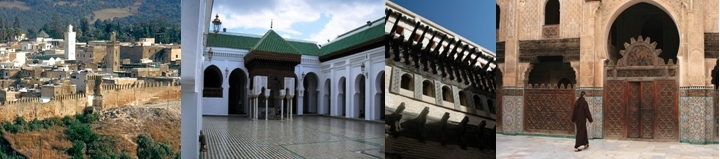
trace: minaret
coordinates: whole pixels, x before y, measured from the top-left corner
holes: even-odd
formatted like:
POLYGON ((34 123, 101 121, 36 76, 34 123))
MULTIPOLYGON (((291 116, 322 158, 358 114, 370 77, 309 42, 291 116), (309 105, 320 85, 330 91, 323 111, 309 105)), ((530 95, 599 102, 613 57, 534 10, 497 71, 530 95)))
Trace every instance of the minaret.
POLYGON ((106 63, 105 68, 111 72, 118 71, 119 69, 119 51, 120 51, 119 47, 119 43, 116 39, 116 32, 112 32, 110 37, 110 41, 107 43, 106 48, 105 65, 106 63))
POLYGON ((71 25, 68 26, 68 30, 65 34, 65 43, 66 41, 65 50, 65 59, 68 60, 76 60, 76 50, 75 52, 76 44, 76 32, 73 31, 73 26, 71 25))

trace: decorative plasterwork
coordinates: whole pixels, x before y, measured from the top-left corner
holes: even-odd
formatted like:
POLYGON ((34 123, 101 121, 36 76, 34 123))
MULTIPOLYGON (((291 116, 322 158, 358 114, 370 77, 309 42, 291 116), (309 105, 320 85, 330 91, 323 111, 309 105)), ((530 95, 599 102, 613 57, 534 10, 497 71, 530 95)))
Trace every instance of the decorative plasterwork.
POLYGON ((566 62, 575 61, 579 61, 580 57, 580 38, 570 38, 568 39, 561 39, 539 40, 523 40, 519 41, 519 58, 520 62, 537 62, 537 56, 563 56, 563 61, 566 62))
POLYGON ((402 74, 399 68, 397 67, 392 67, 391 81, 391 85, 390 92, 393 93, 399 93, 399 89, 401 84, 400 82, 402 74))
POLYGON ((650 37, 646 37, 644 40, 642 36, 637 37, 637 41, 634 37, 630 39, 630 43, 624 43, 625 50, 621 50, 620 53, 623 57, 619 59, 617 65, 620 66, 659 66, 663 64, 663 59, 659 57, 659 56, 662 51, 661 49, 655 49, 657 44, 656 42, 651 42, 650 37))
POLYGON ((311 64, 316 65, 320 63, 320 61, 316 58, 302 57, 301 59, 301 63, 304 64, 311 64))
POLYGON ((620 60, 619 58, 616 65, 612 60, 606 60, 605 71, 606 80, 618 80, 641 81, 650 81, 660 79, 678 79, 678 66, 670 59, 666 65, 663 59, 658 56, 662 51, 659 49, 655 49, 656 43, 651 41, 649 37, 644 39, 640 35, 637 40, 632 37, 630 43, 624 43, 626 50, 621 50, 620 52, 623 56, 620 60))
POLYGON ((559 37, 560 32, 559 27, 560 29, 560 25, 556 24, 554 25, 546 25, 542 26, 542 37, 545 38, 555 38, 559 37))
POLYGON ((705 52, 704 57, 707 58, 718 58, 719 40, 718 41, 720 35, 717 33, 705 33, 704 36, 704 50, 705 52))

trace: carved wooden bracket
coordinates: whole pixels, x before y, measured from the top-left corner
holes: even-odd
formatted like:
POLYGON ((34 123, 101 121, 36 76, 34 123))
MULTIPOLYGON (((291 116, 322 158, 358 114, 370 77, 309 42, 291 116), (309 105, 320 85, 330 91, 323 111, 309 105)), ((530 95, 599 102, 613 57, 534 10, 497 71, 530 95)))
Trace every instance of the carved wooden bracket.
POLYGON ((543 38, 558 38, 559 36, 559 24, 555 24, 551 25, 544 25, 542 28, 542 34, 543 38))

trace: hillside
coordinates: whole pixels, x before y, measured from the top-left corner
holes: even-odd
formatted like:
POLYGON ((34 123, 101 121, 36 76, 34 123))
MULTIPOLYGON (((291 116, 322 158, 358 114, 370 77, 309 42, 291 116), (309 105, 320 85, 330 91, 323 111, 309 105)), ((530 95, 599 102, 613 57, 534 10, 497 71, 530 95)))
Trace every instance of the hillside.
POLYGON ((29 29, 39 29, 46 25, 55 25, 64 26, 71 24, 79 25, 82 18, 87 18, 92 24, 96 20, 110 20, 122 26, 125 26, 139 22, 162 18, 167 19, 167 24, 171 26, 180 24, 180 0, 102 0, 98 1, 94 0, 65 0, 61 1, 51 0, 24 0, 20 1, 14 0, 0 0, 0 23, 12 24, 16 16, 19 20, 21 31, 25 32, 29 29))
MULTIPOLYGON (((156 142, 170 146, 172 152, 179 152, 180 136, 180 101, 160 101, 139 106, 132 106, 109 109, 99 112, 99 121, 95 121, 88 125, 92 131, 97 134, 99 138, 93 146, 93 150, 88 151, 91 158, 94 156, 110 156, 122 154, 126 154, 133 157, 137 157, 138 136, 142 134, 147 134, 156 142)), ((2 132, 2 136, 18 155, 24 156, 28 158, 68 158, 72 157, 66 152, 72 151, 73 143, 66 134, 67 126, 60 124, 45 128, 36 128, 35 130, 22 130, 17 133, 11 133, 6 130, 2 132)), ((33 122, 28 122, 28 125, 32 125, 33 122)), ((53 118, 58 121, 61 118, 53 118)))

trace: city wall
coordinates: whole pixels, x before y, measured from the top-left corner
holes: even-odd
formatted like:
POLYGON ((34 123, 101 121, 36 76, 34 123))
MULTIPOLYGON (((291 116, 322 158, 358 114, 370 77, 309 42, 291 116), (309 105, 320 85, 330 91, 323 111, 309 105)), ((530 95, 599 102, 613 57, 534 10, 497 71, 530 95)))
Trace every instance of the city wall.
POLYGON ((151 102, 160 102, 172 100, 178 100, 180 97, 180 86, 172 82, 151 82, 149 83, 137 83, 121 85, 109 84, 101 84, 101 93, 103 101, 100 103, 92 101, 95 97, 93 92, 58 96, 51 98, 49 102, 43 103, 41 98, 25 98, 14 101, 9 101, 0 106, 0 121, 12 121, 18 116, 24 117, 27 121, 32 120, 37 118, 38 120, 51 117, 61 117, 67 115, 74 115, 83 111, 83 109, 89 106, 96 106, 97 109, 106 109, 124 106, 142 105, 151 102))

